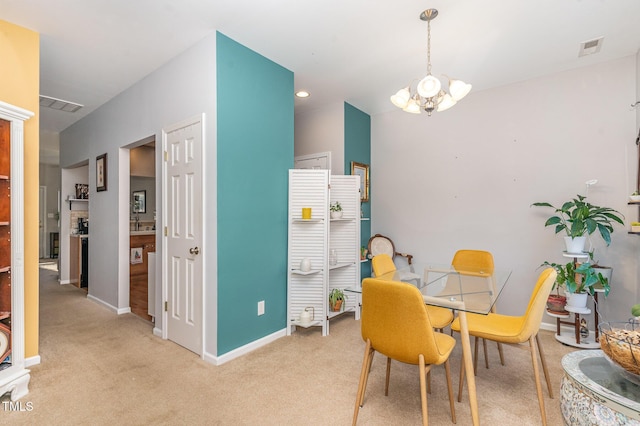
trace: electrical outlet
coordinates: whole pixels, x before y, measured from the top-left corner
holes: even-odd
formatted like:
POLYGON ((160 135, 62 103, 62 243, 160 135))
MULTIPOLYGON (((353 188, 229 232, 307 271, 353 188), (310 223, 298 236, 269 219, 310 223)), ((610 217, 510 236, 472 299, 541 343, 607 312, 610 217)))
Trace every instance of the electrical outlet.
POLYGON ((265 312, 265 302, 264 300, 258 302, 258 316, 260 316, 264 314, 265 312))

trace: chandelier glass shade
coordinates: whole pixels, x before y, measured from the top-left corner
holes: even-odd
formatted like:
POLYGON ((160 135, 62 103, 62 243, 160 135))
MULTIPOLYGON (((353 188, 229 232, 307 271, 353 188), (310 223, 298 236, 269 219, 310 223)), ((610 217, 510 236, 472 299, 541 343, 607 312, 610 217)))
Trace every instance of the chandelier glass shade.
POLYGON ((427 53, 427 75, 418 82, 414 93, 412 95, 411 84, 390 97, 391 103, 407 112, 418 114, 424 109, 430 117, 434 110, 439 112, 450 108, 467 95, 471 91, 472 86, 460 80, 447 78, 448 93, 444 88, 440 80, 432 75, 431 71, 430 48, 431 42, 430 27, 430 23, 438 14, 437 9, 427 9, 421 13, 420 19, 427 22, 428 26, 427 53))

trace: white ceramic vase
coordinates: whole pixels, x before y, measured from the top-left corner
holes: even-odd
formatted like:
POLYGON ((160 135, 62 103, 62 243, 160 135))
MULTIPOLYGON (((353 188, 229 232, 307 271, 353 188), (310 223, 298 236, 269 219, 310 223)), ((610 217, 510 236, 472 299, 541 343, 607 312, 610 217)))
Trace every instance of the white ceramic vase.
POLYGON ((331 210, 330 215, 332 219, 337 219, 342 217, 343 213, 343 211, 332 211, 331 210))
POLYGON ((303 258, 300 263, 300 270, 304 272, 309 272, 311 269, 311 262, 309 258, 303 258))

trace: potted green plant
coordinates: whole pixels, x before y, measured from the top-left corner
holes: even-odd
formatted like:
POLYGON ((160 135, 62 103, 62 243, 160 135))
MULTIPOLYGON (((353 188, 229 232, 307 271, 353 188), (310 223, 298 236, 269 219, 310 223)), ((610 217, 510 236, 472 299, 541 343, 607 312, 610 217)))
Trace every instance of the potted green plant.
POLYGON ((340 218, 342 217, 343 211, 342 207, 339 201, 335 201, 337 202, 330 204, 330 214, 332 219, 340 218))
POLYGON ((345 294, 343 290, 338 288, 333 288, 329 294, 329 302, 331 311, 337 312, 341 311, 342 306, 346 298, 345 294))
POLYGON ((549 207, 555 209, 555 214, 545 222, 545 226, 550 226, 555 225, 555 234, 559 233, 563 231, 566 233, 565 239, 566 247, 568 253, 583 253, 586 240, 586 235, 590 235, 597 230, 607 245, 611 243, 611 234, 614 230, 613 225, 616 222, 623 225, 623 215, 612 208, 596 206, 586 201, 586 197, 578 194, 577 197, 565 202, 561 207, 556 207, 546 202, 539 202, 533 203, 533 206, 549 207))
POLYGON ((608 295, 610 288, 607 278, 593 268, 590 262, 585 262, 576 266, 573 261, 565 264, 559 264, 546 261, 540 266, 546 266, 554 268, 557 272, 557 276, 554 288, 564 287, 568 296, 567 304, 576 307, 585 307, 588 294, 593 295, 595 292, 595 288, 600 287, 604 289, 605 295, 608 295))

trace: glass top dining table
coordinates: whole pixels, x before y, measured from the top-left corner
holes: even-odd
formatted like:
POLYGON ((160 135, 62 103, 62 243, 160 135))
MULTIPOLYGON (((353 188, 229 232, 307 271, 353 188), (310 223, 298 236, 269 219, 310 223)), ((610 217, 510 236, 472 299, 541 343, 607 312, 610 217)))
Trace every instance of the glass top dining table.
MULTIPOLYGON (((512 272, 506 269, 498 269, 486 270, 473 265, 458 265, 454 266, 444 264, 415 262, 410 265, 376 277, 374 279, 406 282, 419 288, 426 304, 454 309, 457 313, 460 323, 460 332, 463 357, 473 425, 479 425, 479 419, 475 381, 473 369, 466 316, 467 312, 486 315, 494 311, 496 302, 506 285, 512 272)), ((362 293, 361 285, 343 289, 348 292, 362 293)))
POLYGON ((375 278, 384 280, 401 281, 416 285, 420 290, 427 304, 438 306, 449 306, 454 303, 457 309, 480 314, 487 314, 492 311, 502 291, 505 287, 511 274, 511 270, 503 269, 484 270, 474 266, 467 266, 456 265, 456 267, 449 265, 424 263, 426 264, 413 264, 375 278))

